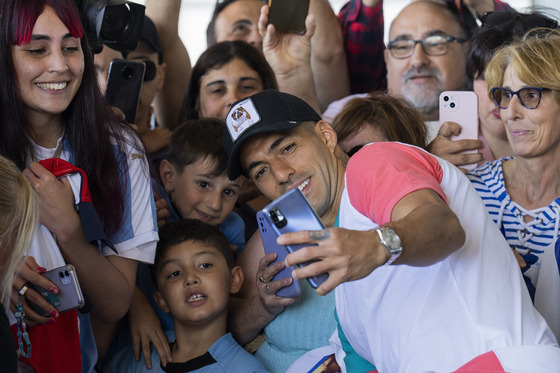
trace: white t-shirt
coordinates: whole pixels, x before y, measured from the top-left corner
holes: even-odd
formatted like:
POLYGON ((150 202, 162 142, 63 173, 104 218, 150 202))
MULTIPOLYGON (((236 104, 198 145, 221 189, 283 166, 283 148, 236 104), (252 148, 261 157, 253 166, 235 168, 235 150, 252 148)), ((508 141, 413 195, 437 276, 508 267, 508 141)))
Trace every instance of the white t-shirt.
POLYGON ((367 145, 350 160, 346 174, 346 187, 343 194, 340 211, 340 226, 355 230, 368 230, 389 222, 394 205, 403 197, 415 190, 427 188, 434 190, 445 200, 459 219, 466 235, 463 247, 442 261, 427 267, 415 267, 404 265, 381 266, 363 279, 342 284, 336 288, 336 308, 343 331, 354 349, 381 372, 451 372, 477 356, 494 349, 506 371, 515 371, 516 364, 529 360, 536 364, 541 372, 557 370, 560 365, 560 349, 556 348, 555 338, 543 319, 534 309, 517 264, 508 245, 488 214, 477 193, 463 174, 456 167, 417 148, 403 144, 383 142, 367 145), (523 345, 533 346, 528 350, 518 347, 515 354, 507 354, 508 348, 523 345))

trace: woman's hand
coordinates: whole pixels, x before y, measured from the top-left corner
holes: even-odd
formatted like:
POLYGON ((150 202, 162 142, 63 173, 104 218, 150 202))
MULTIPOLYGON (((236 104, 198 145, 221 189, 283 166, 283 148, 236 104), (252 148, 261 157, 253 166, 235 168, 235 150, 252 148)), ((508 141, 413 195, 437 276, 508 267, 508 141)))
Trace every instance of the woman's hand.
POLYGON ((38 265, 33 257, 27 256, 14 275, 11 298, 11 309, 14 314, 19 301, 21 300, 25 313, 25 322, 30 326, 48 323, 55 323, 58 313, 54 307, 41 295, 31 287, 31 283, 37 285, 53 294, 58 294, 58 288, 51 282, 41 275, 46 269, 38 265), (30 303, 32 303, 46 311, 51 316, 44 316, 32 309, 30 303), (20 291, 25 294, 20 294, 20 291))
POLYGON ((46 227, 57 236, 64 237, 83 236, 83 233, 80 219, 76 210, 74 196, 71 185, 66 177, 57 178, 48 170, 40 164, 36 162, 32 162, 23 172, 33 189, 36 193, 38 198, 40 214, 40 223, 46 227))

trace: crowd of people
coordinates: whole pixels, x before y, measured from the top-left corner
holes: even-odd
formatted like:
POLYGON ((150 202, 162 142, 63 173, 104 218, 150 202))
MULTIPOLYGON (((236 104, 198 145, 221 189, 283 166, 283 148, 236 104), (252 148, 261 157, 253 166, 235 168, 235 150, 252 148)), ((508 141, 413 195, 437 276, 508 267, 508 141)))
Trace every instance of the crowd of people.
POLYGON ((517 11, 501 0, 411 0, 392 21, 385 45, 383 0, 349 0, 337 16, 327 0, 310 0, 303 34, 278 32, 269 21, 270 7, 261 0, 218 0, 207 29, 207 48, 193 66, 178 33, 181 0, 147 0, 137 48, 123 51, 108 44, 95 54, 75 0, 0 0, 0 76, 5 83, 0 106, 4 121, 0 129, 0 294, 2 362, 7 372, 360 372, 557 372, 560 366, 560 172, 556 160, 560 151, 560 31, 557 14, 549 10, 517 11), (269 202, 298 187, 327 228, 319 231, 300 231, 279 236, 278 245, 305 245, 282 260, 265 250, 255 214, 269 202), (103 98, 112 59, 143 61, 145 69, 135 123, 127 123, 121 111, 103 98), (438 121, 441 92, 474 90, 478 98, 478 138, 456 140, 464 124, 438 121), (69 293, 64 282, 54 283, 43 275, 66 265, 74 269, 85 301, 66 311, 58 307, 69 293), (278 292, 298 280, 301 290, 297 297, 281 297, 278 292), (326 273, 329 277, 316 289, 305 279, 326 273), (287 267, 293 268, 291 277, 276 278, 287 267), (468 172, 463 165, 478 165, 468 172))

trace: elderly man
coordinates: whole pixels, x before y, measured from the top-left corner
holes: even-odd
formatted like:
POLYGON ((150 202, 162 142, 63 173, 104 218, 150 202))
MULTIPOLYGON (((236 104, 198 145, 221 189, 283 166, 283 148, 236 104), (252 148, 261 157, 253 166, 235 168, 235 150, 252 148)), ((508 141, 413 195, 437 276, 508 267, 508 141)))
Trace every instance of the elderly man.
MULTIPOLYGON (((451 135, 457 135, 461 128, 455 124, 447 125, 440 130, 439 115, 439 95, 444 91, 464 90, 471 89, 471 83, 466 74, 466 62, 469 49, 469 30, 465 30, 457 14, 451 11, 445 3, 439 1, 419 0, 407 5, 397 16, 391 25, 387 47, 383 53, 387 71, 386 80, 388 93, 406 99, 425 116, 429 129, 428 140, 433 143, 429 146, 433 153, 457 165, 476 163, 482 160, 483 156, 479 153, 457 154, 464 151, 482 148, 482 143, 478 140, 464 140, 460 142, 448 140, 451 135)), ((342 100, 332 103, 323 115, 324 120, 331 121, 353 95, 342 100)), ((379 55, 370 57, 379 59, 379 55)), ((365 61, 366 56, 360 56, 365 61)), ((364 5, 359 8, 363 11, 364 5)))
POLYGON ((501 234, 492 224, 483 204, 466 178, 456 167, 415 147, 397 143, 377 143, 366 146, 349 161, 337 145, 335 132, 305 102, 290 95, 269 90, 256 94, 233 105, 231 114, 241 108, 250 114, 253 123, 240 132, 233 130, 233 119, 228 115, 224 144, 229 153, 228 176, 233 179, 244 173, 267 197, 274 199, 296 186, 301 190, 328 228, 322 231, 303 231, 281 236, 278 244, 315 244, 287 256, 286 261, 269 265, 276 259, 274 254, 265 255, 259 238, 255 236, 244 250, 239 261, 249 280, 233 313, 232 328, 242 338, 252 337, 264 325, 267 338, 279 338, 269 332, 291 334, 290 329, 304 321, 306 330, 318 333, 326 327, 317 316, 329 302, 319 303, 311 296, 296 300, 276 296, 277 291, 292 282, 291 278, 272 281, 273 276, 287 265, 314 262, 293 272, 293 279, 301 279, 327 272, 330 276, 316 291, 323 296, 336 288, 336 312, 339 320, 338 333, 344 349, 337 350, 337 361, 347 363, 348 371, 355 371, 356 352, 370 364, 375 364, 381 372, 451 371, 475 366, 496 371, 526 371, 529 363, 539 371, 554 371, 560 362, 560 350, 544 320, 534 309, 515 260, 501 234), (338 219, 342 228, 332 228, 338 219))

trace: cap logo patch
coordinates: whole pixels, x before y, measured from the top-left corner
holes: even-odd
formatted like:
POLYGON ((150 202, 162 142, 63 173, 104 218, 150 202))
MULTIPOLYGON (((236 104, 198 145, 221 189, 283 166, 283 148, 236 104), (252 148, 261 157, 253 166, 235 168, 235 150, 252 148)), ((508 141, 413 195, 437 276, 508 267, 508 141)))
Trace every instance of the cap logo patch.
POLYGON ((240 135, 255 124, 261 121, 260 116, 253 102, 249 97, 234 106, 230 111, 226 119, 226 124, 227 128, 234 143, 240 135))

